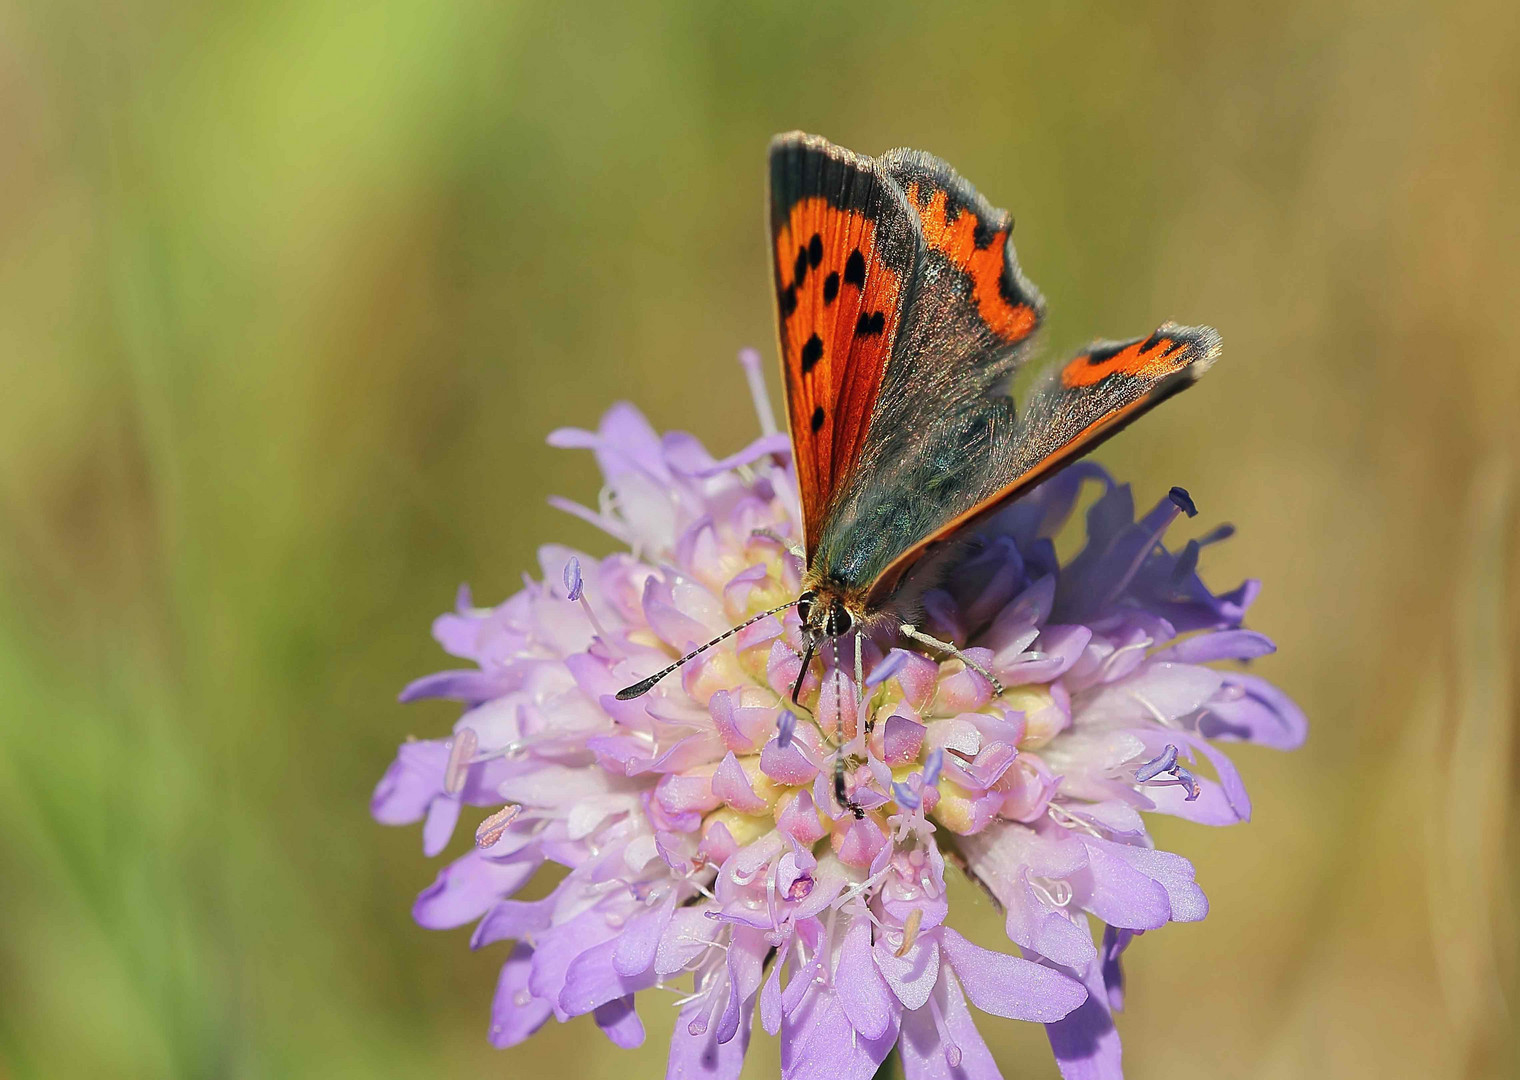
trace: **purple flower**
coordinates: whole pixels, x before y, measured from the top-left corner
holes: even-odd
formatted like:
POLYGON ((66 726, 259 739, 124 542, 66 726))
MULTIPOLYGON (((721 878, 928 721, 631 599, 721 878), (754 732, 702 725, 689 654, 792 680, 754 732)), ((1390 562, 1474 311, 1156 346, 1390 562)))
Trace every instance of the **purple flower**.
POLYGON ((894 1047, 910 1080, 1000 1075, 968 1009, 1043 1023, 1067 1077, 1118 1077, 1122 951, 1143 931, 1204 917, 1208 905, 1185 858, 1153 848, 1142 814, 1156 811, 1218 826, 1248 819, 1250 800, 1218 742, 1251 741, 1290 750, 1306 735, 1303 715, 1270 683, 1213 661, 1249 661, 1274 647, 1240 625, 1257 584, 1216 595, 1196 575, 1201 539, 1171 552, 1161 537, 1191 502, 1178 488, 1137 518, 1129 491, 1093 464, 1074 465, 992 519, 946 584, 924 598, 924 632, 956 642, 1004 683, 1004 694, 959 661, 942 662, 881 635, 862 640, 863 681, 856 686, 853 644, 813 663, 798 712, 785 707, 801 663, 796 611, 763 619, 706 652, 645 697, 620 703, 614 693, 740 621, 797 596, 801 567, 787 545, 798 533, 798 501, 786 437, 769 432, 741 452, 717 461, 688 434, 657 435, 632 406, 617 405, 594 431, 556 431, 551 444, 593 450, 606 480, 598 508, 558 502, 628 549, 601 559, 553 545, 540 550, 540 578, 495 608, 475 608, 467 592, 433 627, 442 648, 471 666, 415 681, 402 698, 448 697, 466 705, 450 739, 405 744, 376 790, 371 811, 384 824, 423 822, 424 852, 441 853, 466 805, 488 808, 470 851, 447 866, 413 906, 418 923, 440 929, 473 923, 472 948, 511 940, 491 1012, 490 1040, 505 1048, 548 1022, 586 1014, 621 1047, 644 1040, 635 998, 652 987, 676 992, 671 1077, 737 1077, 755 1023, 781 1037, 784 1078, 868 1079, 894 1047), (972 876, 1000 902, 1017 955, 979 948, 949 927, 942 846, 951 839, 972 876), (1087 546, 1062 566, 1051 542, 1086 483, 1102 488, 1087 512, 1087 546), (519 901, 514 895, 549 861, 568 871, 543 900, 519 901), (1088 915, 1106 926, 1095 944, 1088 915))

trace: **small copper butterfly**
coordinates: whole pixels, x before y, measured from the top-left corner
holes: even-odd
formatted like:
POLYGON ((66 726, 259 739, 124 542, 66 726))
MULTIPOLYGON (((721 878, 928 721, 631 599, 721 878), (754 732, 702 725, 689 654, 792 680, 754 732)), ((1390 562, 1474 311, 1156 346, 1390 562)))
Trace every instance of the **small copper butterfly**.
MULTIPOLYGON (((921 151, 895 150, 875 159, 796 131, 773 139, 770 149, 770 229, 783 375, 801 505, 805 572, 798 598, 751 621, 797 606, 806 650, 803 674, 820 642, 887 625, 922 645, 960 658, 1002 692, 998 679, 953 645, 921 633, 913 623, 919 597, 940 579, 957 552, 954 539, 1200 376, 1220 354, 1220 337, 1213 329, 1166 324, 1144 338, 1096 342, 1039 379, 1018 411, 1008 388, 1043 317, 1044 299, 1018 268, 1008 212, 993 208, 946 163, 921 151)), ((632 699, 741 625, 616 696, 632 699)))

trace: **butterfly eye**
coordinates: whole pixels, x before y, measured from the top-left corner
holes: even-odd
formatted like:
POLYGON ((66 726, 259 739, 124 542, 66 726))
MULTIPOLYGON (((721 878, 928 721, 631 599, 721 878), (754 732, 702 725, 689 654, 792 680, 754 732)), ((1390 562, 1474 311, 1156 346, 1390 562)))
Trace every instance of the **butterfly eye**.
POLYGON ((800 597, 797 603, 797 609, 800 620, 805 625, 809 624, 815 598, 815 594, 811 592, 805 592, 800 597))
POLYGON ((827 636, 836 637, 848 633, 853 627, 854 619, 842 605, 836 603, 829 613, 826 629, 827 636))

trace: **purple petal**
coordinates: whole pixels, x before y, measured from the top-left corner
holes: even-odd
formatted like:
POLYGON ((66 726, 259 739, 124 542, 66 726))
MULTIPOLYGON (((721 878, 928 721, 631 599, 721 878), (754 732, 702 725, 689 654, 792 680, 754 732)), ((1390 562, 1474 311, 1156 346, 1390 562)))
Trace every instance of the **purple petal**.
POLYGON ((1196 664, 1227 660, 1248 660, 1271 654, 1277 650, 1270 638, 1258 632, 1240 629, 1205 632, 1183 640, 1154 654, 1154 659, 1196 664))
POLYGON ((1186 716, 1208 703, 1219 691, 1224 682, 1222 673, 1200 666, 1162 661, 1146 664, 1133 674, 1103 687, 1082 708, 1082 720, 1087 724, 1153 721, 1158 716, 1170 719, 1186 716))
POLYGON ((481 658, 480 640, 482 631, 487 624, 489 616, 446 613, 437 617, 432 624, 432 636, 449 655, 459 658, 479 662, 481 658))
POLYGON ((371 801, 371 813, 375 820, 385 825, 405 825, 414 823, 425 816, 433 799, 442 793, 443 774, 449 751, 447 744, 441 741, 417 741, 403 744, 376 788, 371 801))
POLYGON ((1000 670, 999 675, 1005 686, 1025 685, 1031 683, 1048 683, 1070 670, 1081 657, 1092 637, 1092 630, 1085 626, 1046 624, 1031 647, 1044 656, 1039 659, 1029 659, 1009 664, 1000 670))
POLYGON ((433 800, 429 808, 423 831, 423 853, 430 858, 436 856, 442 852, 451 838, 461 812, 461 803, 457 798, 442 796, 433 800))
POLYGON ((704 952, 722 929, 722 924, 706 917, 710 908, 699 906, 677 908, 666 931, 662 936, 656 954, 655 969, 661 976, 669 976, 685 968, 704 952))
POLYGON ((531 878, 542 862, 536 858, 510 862, 499 862, 486 859, 478 851, 471 851, 443 869, 433 884, 418 895, 413 907, 413 917, 418 924, 430 929, 450 929, 478 919, 496 902, 510 896, 531 878))
POLYGON ((521 939, 548 929, 558 898, 552 894, 538 901, 505 900, 493 905, 476 927, 471 938, 470 946, 473 950, 504 939, 521 939))
POLYGON ((806 752, 800 740, 792 738, 784 748, 776 739, 767 743, 760 753, 760 768, 769 778, 788 785, 802 785, 813 779, 819 771, 806 752))
POLYGON ((871 948, 871 921, 863 916, 857 916, 844 937, 834 981, 844 1013, 856 1031, 866 1038, 874 1040, 883 1036, 892 1024, 894 1013, 901 1009, 873 960, 871 948))
POLYGON ((883 937, 879 938, 873 947, 873 955, 878 969, 892 991, 906 1010, 919 1009, 928 1001, 940 972, 940 948, 937 935, 921 932, 917 939, 903 956, 898 957, 883 937))
POLYGON ((897 1042, 898 1026, 895 1015, 885 1035, 872 1041, 856 1032, 845 1014, 837 994, 826 988, 820 987, 809 992, 796 1011, 783 1018, 781 1038, 783 1080, 870 1080, 897 1042))
POLYGON ((1123 1080, 1120 1040, 1107 1004, 1105 990, 1096 962, 1089 967, 1084 980, 1089 992, 1086 1000, 1075 1010, 1061 1020, 1046 1025, 1047 1034, 1064 1080, 1123 1080))
POLYGON ((924 785, 928 787, 935 786, 938 782, 943 764, 943 748, 935 747, 927 756, 922 774, 924 785))
POLYGON ((657 907, 631 919, 625 927, 613 955, 613 968, 622 976, 634 976, 649 969, 654 963, 661 938, 669 925, 676 906, 676 892, 673 887, 657 907))
POLYGON ((1194 738, 1185 739, 1208 760, 1217 774, 1220 786, 1231 808, 1241 821, 1250 821, 1252 804, 1238 771, 1228 756, 1203 740, 1194 738))
POLYGON ((715 1029, 715 1036, 719 1043, 727 1043, 735 1039, 742 1019, 747 1032, 763 975, 763 961, 771 946, 756 931, 737 928, 727 951, 726 963, 729 991, 726 1003, 715 1029))
POLYGON ((733 752, 729 751, 723 758, 711 780, 711 788, 713 795, 734 809, 747 814, 761 814, 769 808, 767 802, 757 795, 733 752))
POLYGON ((980 948, 947 927, 942 927, 939 934, 948 960, 973 1004, 984 1011, 1011 1019, 1051 1022, 1062 1018, 1082 1004, 1088 993, 1080 982, 1054 970, 1021 958, 980 948))
POLYGON ((1029 881, 1029 872, 1023 869, 1018 876, 1018 880, 1005 891, 995 893, 1003 900, 1006 910, 1005 929, 1010 940, 1024 948, 1031 949, 1060 963, 1080 967, 1093 959, 1095 950, 1085 917, 1076 922, 1061 910, 1052 910, 1040 898, 1029 881))
POLYGON ((619 931, 608 924, 606 909, 599 905, 592 907, 538 935, 534 942, 535 950, 528 988, 536 996, 551 1002, 557 1018, 563 1022, 571 1017, 559 1001, 566 984, 569 969, 573 962, 593 947, 611 941, 619 931))
POLYGON ((697 999, 683 1008, 676 1020, 670 1046, 666 1080, 738 1080, 750 1035, 750 1018, 747 1013, 742 1017, 738 1036, 725 1043, 718 1043, 714 1024, 702 1027, 700 1033, 693 1033, 692 1024, 706 1024, 706 1014, 711 1005, 704 999, 697 999))
POLYGON ((1166 893, 1170 910, 1170 920, 1178 922, 1199 921, 1206 917, 1208 910, 1207 898, 1194 879, 1194 868, 1187 859, 1170 852, 1128 844, 1104 843, 1105 848, 1113 855, 1124 860, 1158 884, 1166 893))
POLYGON ((1092 912, 1107 924, 1132 929, 1155 929, 1165 924, 1171 918, 1171 908, 1165 889, 1112 850, 1118 846, 1083 836, 1088 853, 1088 867, 1073 878, 1073 883, 1079 887, 1086 885, 1083 907, 1092 912))
POLYGON ((633 994, 597 1007, 593 1012, 593 1017, 597 1025, 615 1046, 625 1049, 632 1049, 642 1044, 645 1037, 644 1027, 635 1009, 633 994))
POLYGON ((790 437, 785 433, 777 433, 759 438, 737 453, 704 466, 678 470, 689 476, 704 479, 722 474, 772 455, 789 453, 791 448, 790 437))
POLYGON ((1302 745, 1307 735, 1307 720, 1296 704, 1278 688, 1258 677, 1231 671, 1225 678, 1226 684, 1244 688, 1244 696, 1233 701, 1211 702, 1199 726, 1200 733, 1206 737, 1255 742, 1278 750, 1293 750, 1302 745))
POLYGON ((405 687, 397 699, 403 704, 426 699, 451 699, 474 705, 502 696, 512 690, 512 679, 504 673, 475 670, 453 670, 435 673, 415 680, 405 687))
POLYGON ((527 989, 527 984, 533 951, 529 945, 517 944, 502 968, 493 1000, 489 1039, 496 1048, 506 1048, 520 1043, 537 1031, 553 1013, 549 1002, 533 997, 527 989))
POLYGON ((906 661, 908 654, 903 650, 894 648, 888 654, 883 661, 874 666, 869 675, 865 678, 864 685, 868 688, 874 688, 897 674, 906 661))
POLYGON ((925 726, 907 717, 895 713, 886 719, 883 728, 883 759, 887 764, 895 767, 916 760, 921 749, 926 730, 925 726))
POLYGON ((1179 785, 1163 787, 1147 786, 1141 793, 1152 802, 1152 810, 1197 823, 1217 827, 1239 824, 1242 819, 1219 784, 1203 779, 1196 797, 1190 798, 1190 791, 1179 785))
POLYGON ((905 1080, 1003 1080, 996 1063, 975 1025, 955 975, 948 971, 943 973, 934 991, 934 998, 942 1019, 944 1031, 936 1024, 931 1006, 904 1014, 897 1049, 902 1061, 905 1080))
POLYGON ((559 1007, 568 1015, 581 1015, 624 996, 652 986, 659 977, 651 968, 633 976, 621 976, 614 967, 614 955, 620 942, 620 935, 590 947, 575 957, 566 970, 564 985, 558 996, 559 1007))
POLYGON ((1105 926, 1101 955, 1101 972, 1110 1009, 1115 1012, 1122 1011, 1124 998, 1124 976, 1121 961, 1122 954, 1129 944, 1140 932, 1105 926))

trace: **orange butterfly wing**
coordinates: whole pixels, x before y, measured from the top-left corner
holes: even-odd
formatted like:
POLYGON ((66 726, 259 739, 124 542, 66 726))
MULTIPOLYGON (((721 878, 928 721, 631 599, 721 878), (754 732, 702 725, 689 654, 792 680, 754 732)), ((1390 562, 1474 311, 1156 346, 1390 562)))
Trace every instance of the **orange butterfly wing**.
POLYGON ((1043 299, 1020 270, 1010 236, 1012 222, 945 163, 919 151, 899 150, 873 160, 817 138, 795 133, 774 139, 771 150, 771 226, 784 378, 802 504, 808 565, 842 588, 861 591, 868 609, 887 607, 905 577, 930 550, 1021 494, 1196 379, 1218 357, 1219 337, 1212 329, 1166 325, 1145 339, 1095 344, 1042 379, 1017 413, 1008 388, 1043 317, 1043 299))
POLYGON ((1045 376, 1029 396, 1022 414, 979 499, 925 538, 900 554, 873 583, 867 597, 868 605, 883 605, 927 550, 1022 495, 1072 461, 1088 453, 1156 405, 1193 384, 1217 359, 1221 346, 1219 334, 1209 327, 1186 327, 1168 323, 1146 338, 1093 344, 1045 376))
POLYGON ((820 138, 796 133, 776 137, 770 150, 771 234, 783 373, 803 515, 803 531, 810 561, 831 501, 858 463, 912 285, 920 239, 916 221, 901 192, 875 160, 837 147, 820 138))

